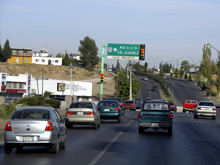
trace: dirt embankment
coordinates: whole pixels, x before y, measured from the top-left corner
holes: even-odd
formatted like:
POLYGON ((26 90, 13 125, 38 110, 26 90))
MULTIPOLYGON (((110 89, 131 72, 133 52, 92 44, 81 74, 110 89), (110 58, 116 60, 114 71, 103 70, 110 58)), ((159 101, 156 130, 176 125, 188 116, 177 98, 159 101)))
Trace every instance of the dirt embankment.
MULTIPOLYGON (((62 80, 70 80, 71 69, 67 66, 44 65, 34 64, 28 64, 8 63, 4 63, 0 62, 0 73, 6 73, 11 76, 16 76, 20 74, 32 74, 33 78, 34 77, 42 78, 42 70, 44 78, 62 80)), ((91 71, 86 70, 83 68, 78 67, 74 67, 72 70, 73 76, 74 81, 84 81, 88 80, 88 82, 92 82, 93 84, 93 96, 97 96, 100 92, 100 84, 98 83, 100 79, 100 71, 98 70, 90 72, 91 71)), ((112 73, 106 72, 104 73, 105 77, 105 81, 103 91, 104 97, 107 97, 114 96, 115 88, 114 90, 115 85, 115 81, 113 80, 114 76, 112 73)))

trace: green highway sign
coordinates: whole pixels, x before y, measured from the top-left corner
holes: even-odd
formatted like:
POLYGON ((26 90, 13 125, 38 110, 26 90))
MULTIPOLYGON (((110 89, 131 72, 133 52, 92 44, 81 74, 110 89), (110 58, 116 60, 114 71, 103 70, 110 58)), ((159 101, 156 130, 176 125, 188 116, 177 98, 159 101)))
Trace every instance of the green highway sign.
POLYGON ((139 60, 140 48, 140 44, 115 44, 109 43, 107 47, 107 53, 108 59, 122 59, 135 60, 139 60))

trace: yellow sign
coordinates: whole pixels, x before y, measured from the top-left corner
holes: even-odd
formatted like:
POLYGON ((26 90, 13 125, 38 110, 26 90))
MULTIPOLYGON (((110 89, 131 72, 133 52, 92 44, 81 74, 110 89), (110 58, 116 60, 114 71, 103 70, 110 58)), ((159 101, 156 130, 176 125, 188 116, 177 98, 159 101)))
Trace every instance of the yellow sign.
POLYGON ((57 83, 57 91, 65 91, 65 83, 57 83))

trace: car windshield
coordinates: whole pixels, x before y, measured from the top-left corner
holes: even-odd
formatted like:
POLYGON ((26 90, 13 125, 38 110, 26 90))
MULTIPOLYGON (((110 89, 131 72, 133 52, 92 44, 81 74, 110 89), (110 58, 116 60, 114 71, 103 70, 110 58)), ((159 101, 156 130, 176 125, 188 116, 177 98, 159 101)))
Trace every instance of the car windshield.
POLYGON ((215 105, 211 102, 200 102, 199 105, 202 106, 213 106, 215 105))
POLYGON ((189 100, 185 102, 188 104, 197 104, 197 101, 193 100, 189 100))
POLYGON ((109 106, 113 107, 118 106, 118 102, 114 101, 101 101, 103 102, 99 102, 97 106, 109 106))
POLYGON ((169 104, 159 103, 145 103, 143 109, 144 110, 169 110, 168 105, 169 104))
POLYGON ((16 110, 13 114, 12 119, 50 119, 50 114, 48 110, 36 109, 27 109, 23 110, 16 110))
POLYGON ((69 108, 92 108, 92 104, 89 102, 73 102, 70 106, 69 108))
POLYGON ((110 98, 106 100, 114 100, 119 102, 120 104, 122 102, 121 99, 114 98, 110 98))

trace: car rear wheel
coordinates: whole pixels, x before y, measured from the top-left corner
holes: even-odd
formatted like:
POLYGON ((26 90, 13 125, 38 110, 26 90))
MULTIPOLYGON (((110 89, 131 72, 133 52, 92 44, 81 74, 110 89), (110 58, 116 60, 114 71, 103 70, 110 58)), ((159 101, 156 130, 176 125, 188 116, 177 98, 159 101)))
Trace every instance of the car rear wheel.
POLYGON ((65 124, 66 126, 66 128, 72 128, 73 126, 73 124, 65 124))
POLYGON ((118 119, 118 123, 121 123, 122 121, 122 117, 119 117, 118 119))
POLYGON ((10 154, 12 151, 12 146, 11 145, 6 143, 4 146, 5 152, 5 154, 10 154))
POLYGON ((216 116, 213 116, 212 119, 215 120, 216 120, 216 116))
POLYGON ((98 127, 98 123, 96 122, 93 126, 94 129, 97 129, 98 127))
POLYGON ((60 147, 61 149, 65 149, 66 147, 66 135, 64 135, 63 142, 60 143, 60 147))
POLYGON ((58 153, 60 148, 59 143, 59 138, 57 137, 55 144, 52 144, 51 147, 51 152, 55 154, 57 154, 58 153))
POLYGON ((23 151, 23 146, 18 146, 17 149, 18 154, 19 153, 23 151))
POLYGON ((145 129, 144 127, 140 127, 139 125, 139 133, 144 133, 145 129))
POLYGON ((172 135, 172 127, 171 127, 169 128, 168 129, 168 134, 172 135))
POLYGON ((198 116, 194 114, 194 118, 196 118, 197 120, 198 116))

